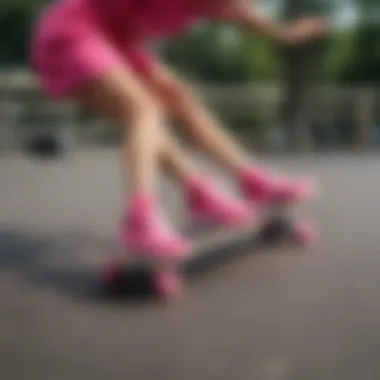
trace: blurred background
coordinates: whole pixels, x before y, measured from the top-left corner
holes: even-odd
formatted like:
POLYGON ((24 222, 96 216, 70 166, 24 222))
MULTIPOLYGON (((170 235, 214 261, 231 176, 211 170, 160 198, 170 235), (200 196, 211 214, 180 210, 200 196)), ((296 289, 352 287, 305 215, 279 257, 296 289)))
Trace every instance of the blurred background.
MULTIPOLYGON (((318 13, 328 18, 332 25, 332 33, 323 40, 305 47, 286 49, 258 36, 246 34, 229 25, 214 23, 201 24, 189 34, 168 43, 163 42, 156 48, 167 61, 197 84, 200 93, 218 115, 251 146, 263 150, 282 150, 303 151, 377 148, 380 144, 379 96, 377 86, 380 80, 379 6, 376 0, 270 0, 258 2, 262 11, 274 17, 292 19, 302 15, 318 13)), ((67 104, 49 102, 41 96, 34 79, 28 68, 28 41, 35 16, 42 5, 40 0, 2 2, 0 6, 0 33, 2 41, 0 50, 1 123, 2 127, 1 142, 2 149, 13 148, 24 144, 29 135, 42 129, 64 135, 67 147, 77 144, 116 144, 119 140, 119 129, 106 126, 103 120, 97 120, 67 104)))
MULTIPOLYGON (((37 0, 0 0, 0 373, 8 380, 105 380, 141 380, 153 378, 159 380, 380 380, 380 305, 379 300, 380 278, 380 180, 379 171, 380 155, 380 0, 265 0, 256 2, 264 13, 283 19, 292 19, 312 12, 326 16, 332 24, 331 35, 308 46, 289 49, 257 36, 248 35, 230 26, 217 23, 203 23, 185 36, 156 47, 166 60, 196 84, 201 96, 248 148, 262 153, 268 164, 287 173, 298 172, 310 173, 320 181, 323 192, 321 199, 297 210, 296 220, 310 219, 317 222, 320 238, 302 254, 293 246, 269 247, 225 267, 216 269, 187 287, 183 301, 169 306, 105 302, 99 295, 100 267, 115 249, 115 233, 125 195, 120 180, 120 128, 83 112, 67 102, 53 102, 43 97, 27 63, 28 41, 36 15, 43 3, 37 0), (39 151, 59 159, 43 161, 31 159, 31 153, 39 151)), ((165 207, 179 226, 184 219, 178 190, 164 180, 160 188, 165 207)), ((231 183, 219 169, 197 156, 203 170, 229 187, 231 183)))

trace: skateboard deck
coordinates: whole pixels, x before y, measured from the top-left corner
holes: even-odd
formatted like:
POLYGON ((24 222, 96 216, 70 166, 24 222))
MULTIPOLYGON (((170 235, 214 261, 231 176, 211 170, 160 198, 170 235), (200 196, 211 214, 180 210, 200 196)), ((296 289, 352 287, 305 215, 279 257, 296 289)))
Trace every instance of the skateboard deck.
MULTIPOLYGON (((133 297, 142 297, 157 296, 161 298, 171 298, 171 292, 157 285, 157 277, 168 273, 180 280, 184 277, 190 277, 205 271, 217 265, 228 261, 263 246, 280 244, 286 242, 296 246, 308 245, 313 239, 314 229, 309 222, 292 217, 288 207, 278 206, 272 206, 260 215, 259 219, 242 227, 209 227, 201 234, 194 238, 194 248, 189 259, 175 265, 171 265, 171 270, 160 269, 158 265, 151 262, 122 259, 114 261, 106 266, 101 278, 103 289, 110 295, 119 295, 133 297)), ((126 256, 125 252, 120 254, 126 256)))

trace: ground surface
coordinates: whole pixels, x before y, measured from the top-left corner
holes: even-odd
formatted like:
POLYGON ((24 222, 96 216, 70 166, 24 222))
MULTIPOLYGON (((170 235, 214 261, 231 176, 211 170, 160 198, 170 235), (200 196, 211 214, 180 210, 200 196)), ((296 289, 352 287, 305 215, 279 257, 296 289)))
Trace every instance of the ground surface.
MULTIPOLYGON (((379 352, 380 348, 380 202, 379 156, 330 156, 295 159, 271 159, 278 167, 296 171, 309 171, 320 178, 325 193, 318 204, 303 211, 319 222, 323 238, 316 247, 304 253, 280 250, 259 253, 209 273, 190 286, 184 299, 175 305, 108 303, 96 297, 94 277, 90 275, 112 240, 120 204, 118 156, 113 150, 98 152, 82 152, 65 162, 37 164, 19 157, 1 157, 0 163, 0 372, 6 380, 93 380, 102 379, 222 380, 226 379, 259 380, 378 380, 380 376, 379 352)), ((178 194, 165 184, 162 192, 175 218, 181 219, 178 194)))

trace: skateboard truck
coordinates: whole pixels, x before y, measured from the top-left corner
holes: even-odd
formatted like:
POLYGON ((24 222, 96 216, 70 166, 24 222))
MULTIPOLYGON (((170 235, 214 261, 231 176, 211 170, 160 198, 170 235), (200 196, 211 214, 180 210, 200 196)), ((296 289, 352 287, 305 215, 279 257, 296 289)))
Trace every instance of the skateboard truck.
POLYGON ((285 207, 275 206, 257 223, 257 221, 243 227, 226 227, 214 229, 210 229, 200 237, 196 239, 197 243, 189 259, 177 264, 159 267, 155 264, 140 261, 129 262, 125 257, 125 252, 120 252, 121 256, 106 266, 101 278, 102 286, 108 295, 119 296, 130 298, 142 298, 154 296, 165 299, 175 298, 180 294, 182 277, 190 277, 205 271, 216 265, 223 263, 247 253, 247 248, 252 249, 256 246, 279 244, 288 242, 296 246, 308 246, 315 238, 315 227, 309 222, 291 218, 285 207))

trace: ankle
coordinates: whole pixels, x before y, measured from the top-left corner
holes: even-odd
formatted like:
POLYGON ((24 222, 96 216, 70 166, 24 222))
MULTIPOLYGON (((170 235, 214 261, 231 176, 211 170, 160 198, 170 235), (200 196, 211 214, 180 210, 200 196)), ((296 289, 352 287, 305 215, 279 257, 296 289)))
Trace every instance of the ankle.
POLYGON ((262 166, 249 164, 242 168, 238 174, 238 178, 240 182, 245 183, 254 181, 261 181, 266 176, 266 172, 262 166))
POLYGON ((153 214, 156 207, 156 198, 150 194, 144 193, 138 193, 131 195, 127 203, 128 205, 124 215, 124 219, 133 220, 141 220, 146 218, 153 214))
POLYGON ((191 173, 193 174, 187 176, 183 181, 183 185, 186 190, 191 191, 195 191, 204 188, 204 186, 208 183, 208 179, 203 175, 198 173, 191 173))

